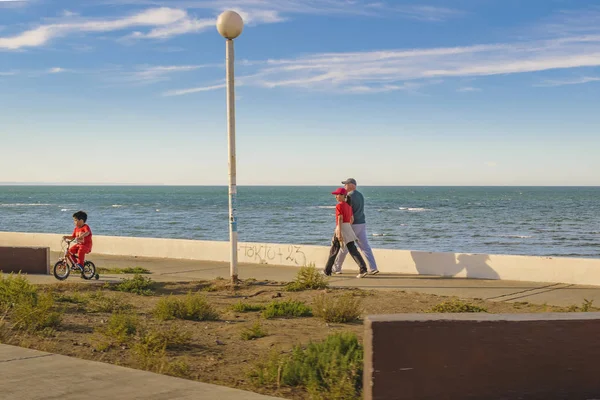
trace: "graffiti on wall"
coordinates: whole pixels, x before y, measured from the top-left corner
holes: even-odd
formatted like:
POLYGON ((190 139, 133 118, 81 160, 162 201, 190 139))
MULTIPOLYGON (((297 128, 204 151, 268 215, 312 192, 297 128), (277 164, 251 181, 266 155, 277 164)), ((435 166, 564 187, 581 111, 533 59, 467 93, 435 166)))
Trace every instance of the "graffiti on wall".
POLYGON ((282 265, 291 263, 296 265, 303 266, 307 264, 306 255, 302 250, 302 246, 294 245, 278 245, 258 244, 254 245, 246 244, 240 244, 238 250, 245 257, 259 263, 270 264, 280 264, 282 265))

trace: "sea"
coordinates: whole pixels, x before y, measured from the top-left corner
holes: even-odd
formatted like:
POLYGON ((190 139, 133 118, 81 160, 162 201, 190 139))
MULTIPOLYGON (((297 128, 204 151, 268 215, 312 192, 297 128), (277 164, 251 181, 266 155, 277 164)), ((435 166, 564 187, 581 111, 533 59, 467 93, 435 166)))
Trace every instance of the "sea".
MULTIPOLYGON (((367 226, 371 247, 378 248, 429 251, 591 258, 600 258, 600 187, 471 187, 359 186, 365 198, 367 226)), ((229 241, 228 188, 223 186, 10 186, 0 186, 0 230, 10 232, 71 233, 73 228, 72 213, 82 209, 88 213, 88 223, 95 235, 229 241)), ((336 187, 314 186, 239 186, 236 205, 239 241, 247 242, 287 243, 328 246, 335 226, 335 198, 330 193, 336 187)))

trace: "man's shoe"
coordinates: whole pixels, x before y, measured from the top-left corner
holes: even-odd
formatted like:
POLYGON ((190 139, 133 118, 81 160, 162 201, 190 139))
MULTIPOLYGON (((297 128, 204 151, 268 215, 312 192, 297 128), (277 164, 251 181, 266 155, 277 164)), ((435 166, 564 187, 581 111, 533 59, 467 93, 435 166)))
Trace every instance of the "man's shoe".
POLYGON ((335 271, 334 274, 338 275, 342 274, 342 271, 335 271))
POLYGON ((375 275, 379 273, 379 270, 373 270, 368 273, 371 275, 375 275))
POLYGON ((331 276, 331 274, 327 274, 325 271, 321 271, 321 274, 325 276, 331 276))
POLYGON ((367 274, 367 272, 362 272, 358 274, 357 277, 358 278, 364 278, 367 274))

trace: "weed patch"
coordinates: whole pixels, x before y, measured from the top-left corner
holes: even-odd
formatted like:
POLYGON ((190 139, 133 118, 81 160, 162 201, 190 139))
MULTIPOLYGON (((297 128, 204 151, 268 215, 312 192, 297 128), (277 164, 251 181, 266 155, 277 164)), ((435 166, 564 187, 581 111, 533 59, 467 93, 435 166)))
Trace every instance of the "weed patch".
POLYGON ((241 333, 241 339, 244 340, 251 340, 264 337, 268 335, 268 333, 263 328, 259 321, 257 321, 252 327, 248 329, 244 329, 241 333))
POLYGON ((307 317, 312 315, 312 309, 304 303, 299 301, 287 300, 285 301, 274 301, 268 304, 263 311, 263 316, 268 319, 271 318, 279 318, 302 317, 307 317))
POLYGON ((569 313, 570 312, 590 312, 595 310, 595 307, 593 307, 593 300, 584 299, 584 301, 581 306, 573 305, 568 308, 569 313))
POLYGON ((468 303, 458 299, 453 299, 436 305, 426 312, 433 313, 468 313, 483 312, 487 312, 486 308, 481 307, 468 303))
POLYGON ((154 316, 161 320, 179 319, 199 321, 214 320, 218 319, 219 315, 215 308, 207 301, 205 297, 198 293, 194 294, 189 293, 184 299, 181 299, 171 296, 161 298, 153 311, 154 316))
POLYGON ((133 278, 128 278, 115 285, 114 284, 114 289, 118 291, 133 293, 135 294, 148 296, 154 294, 154 282, 152 279, 143 276, 139 274, 135 274, 133 278))
POLYGON ((131 310, 133 306, 122 299, 115 295, 109 295, 99 290, 95 292, 88 294, 88 301, 86 306, 86 310, 91 313, 108 313, 121 312, 131 310))
POLYGON ((119 313, 112 314, 105 327, 100 328, 98 331, 108 338, 111 344, 123 344, 129 342, 137 332, 138 328, 138 317, 129 313, 119 313))
POLYGON ((362 390, 363 347, 354 333, 343 332, 330 335, 322 342, 311 342, 304 348, 300 346, 295 346, 290 354, 279 355, 274 353, 265 361, 259 362, 251 372, 250 377, 253 383, 260 386, 267 385, 297 387, 302 387, 307 390, 313 399, 339 400, 360 398, 362 390))
POLYGON ((319 318, 322 318, 325 322, 338 323, 345 323, 354 321, 358 319, 362 313, 362 301, 360 297, 356 297, 351 293, 347 293, 336 298, 331 294, 321 294, 316 297, 313 305, 314 315, 319 318))
POLYGON ((252 312, 261 311, 265 309, 265 306, 263 305, 252 304, 240 301, 232 306, 232 310, 238 312, 252 312))
POLYGON ((289 283, 285 286, 285 290, 294 292, 297 291, 324 289, 328 287, 328 284, 324 275, 322 275, 320 270, 316 269, 314 263, 312 263, 308 266, 301 267, 296 276, 294 281, 289 283))
POLYGON ((110 274, 151 274, 151 271, 145 268, 139 267, 114 268, 105 268, 101 267, 97 269, 98 274, 99 273, 110 274))

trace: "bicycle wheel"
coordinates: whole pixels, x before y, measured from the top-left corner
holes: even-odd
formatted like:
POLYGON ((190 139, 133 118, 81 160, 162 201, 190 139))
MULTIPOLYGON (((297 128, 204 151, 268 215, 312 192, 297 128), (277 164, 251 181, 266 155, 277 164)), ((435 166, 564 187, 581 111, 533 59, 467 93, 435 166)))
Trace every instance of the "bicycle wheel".
POLYGON ((81 275, 81 277, 87 280, 89 280, 95 277, 96 273, 96 268, 93 262, 89 261, 85 261, 81 275))
POLYGON ((55 263, 53 270, 53 273, 56 279, 61 280, 66 280, 70 273, 70 268, 68 264, 64 259, 63 261, 59 261, 55 263))

